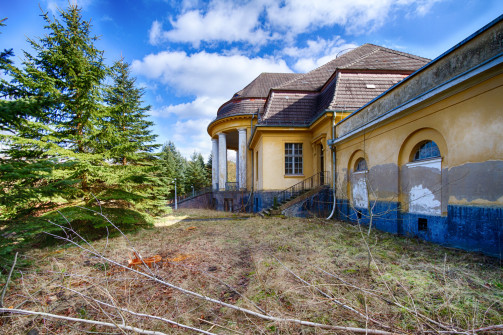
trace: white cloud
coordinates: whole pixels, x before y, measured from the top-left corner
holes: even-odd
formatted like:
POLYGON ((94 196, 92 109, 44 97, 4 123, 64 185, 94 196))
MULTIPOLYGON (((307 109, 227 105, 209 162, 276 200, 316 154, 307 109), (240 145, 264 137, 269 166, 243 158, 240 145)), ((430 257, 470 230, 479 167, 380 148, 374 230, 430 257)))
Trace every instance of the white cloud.
POLYGON ((141 60, 132 61, 132 68, 135 74, 142 75, 151 79, 158 80, 176 89, 178 93, 186 95, 205 96, 216 98, 229 98, 237 91, 245 86, 262 72, 292 72, 284 61, 271 58, 250 58, 240 55, 232 55, 226 56, 213 53, 201 52, 190 55, 184 52, 174 52, 165 51, 155 54, 149 54, 141 60))
POLYGON ((197 49, 201 41, 212 42, 216 41, 237 42, 247 42, 255 45, 260 44, 265 44, 270 39, 274 37, 262 29, 260 25, 259 17, 264 8, 258 1, 251 1, 247 3, 237 5, 233 2, 219 1, 211 1, 208 6, 208 10, 192 9, 184 12, 175 19, 170 20, 172 29, 168 31, 162 31, 162 25, 157 21, 153 22, 150 32, 150 40, 152 44, 157 44, 163 41, 185 42, 192 43, 197 49))
POLYGON ((284 5, 274 4, 269 7, 267 12, 269 21, 276 26, 288 31, 292 34, 298 34, 316 28, 326 26, 339 25, 345 27, 348 32, 355 33, 359 32, 363 27, 367 30, 373 27, 382 25, 385 21, 392 4, 395 1, 389 0, 366 0, 336 1, 314 0, 309 1, 299 0, 286 0, 284 5))
POLYGON ((152 24, 151 28, 149 32, 149 43, 153 45, 156 45, 162 42, 165 32, 162 31, 162 23, 156 20, 152 24))
POLYGON ((263 0, 253 0, 236 2, 227 0, 211 0, 205 9, 196 8, 191 1, 186 2, 181 13, 176 17, 170 19, 171 29, 164 31, 160 22, 154 21, 150 30, 150 40, 153 45, 165 41, 192 43, 197 49, 201 42, 245 42, 255 45, 263 45, 271 40, 284 39, 291 41, 299 34, 325 27, 339 25, 352 34, 360 34, 383 26, 389 18, 391 13, 401 9, 406 9, 410 14, 423 16, 429 12, 434 3, 443 0, 354 0, 350 1, 304 0, 287 0, 273 3, 263 0))
POLYGON ((283 49, 283 54, 296 58, 297 60, 293 67, 297 72, 307 72, 324 64, 330 61, 349 49, 355 48, 359 45, 352 43, 348 43, 338 36, 330 40, 319 38, 316 40, 308 40, 306 48, 290 47, 283 49))
POLYGON ((384 25, 392 12, 403 9, 406 9, 418 15, 424 15, 430 10, 434 3, 442 0, 363 0, 341 1, 311 0, 309 1, 301 0, 287 0, 279 4, 277 3, 268 6, 267 10, 268 20, 271 24, 294 35, 314 29, 336 25, 344 27, 347 32, 353 34, 360 34, 375 29, 384 25))
POLYGON ((160 108, 155 109, 150 112, 151 115, 157 117, 169 117, 175 115, 180 119, 203 118, 212 118, 216 116, 216 110, 227 100, 220 98, 213 98, 205 96, 201 96, 190 102, 174 105, 163 106, 160 108))
POLYGON ((212 148, 211 149, 212 144, 209 136, 206 130, 208 124, 210 123, 211 119, 196 119, 198 120, 177 121, 173 127, 175 129, 169 129, 172 133, 172 140, 176 143, 177 149, 181 152, 183 156, 188 158, 192 155, 194 151, 202 153, 206 160, 208 158, 212 148))
POLYGON ((47 8, 54 16, 59 16, 59 11, 67 9, 69 5, 77 5, 82 8, 86 8, 87 7, 91 4, 93 0, 48 0, 46 1, 47 5, 46 4, 47 8))

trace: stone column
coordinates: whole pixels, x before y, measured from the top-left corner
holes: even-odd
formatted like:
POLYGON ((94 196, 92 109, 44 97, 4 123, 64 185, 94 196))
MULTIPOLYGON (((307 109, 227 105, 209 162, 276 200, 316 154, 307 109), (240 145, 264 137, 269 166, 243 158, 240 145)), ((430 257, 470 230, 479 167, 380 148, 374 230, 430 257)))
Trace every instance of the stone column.
POLYGON ((243 129, 238 129, 239 135, 239 139, 237 161, 238 162, 237 169, 237 173, 238 189, 245 189, 247 185, 246 184, 246 157, 247 153, 246 136, 246 128, 241 128, 243 129))
POLYGON ((226 133, 219 133, 218 144, 219 151, 218 154, 218 165, 219 167, 218 172, 218 176, 219 190, 224 191, 226 187, 227 175, 227 156, 226 133))
POLYGON ((212 139, 212 188, 214 191, 218 191, 218 185, 219 181, 218 174, 218 139, 212 139))

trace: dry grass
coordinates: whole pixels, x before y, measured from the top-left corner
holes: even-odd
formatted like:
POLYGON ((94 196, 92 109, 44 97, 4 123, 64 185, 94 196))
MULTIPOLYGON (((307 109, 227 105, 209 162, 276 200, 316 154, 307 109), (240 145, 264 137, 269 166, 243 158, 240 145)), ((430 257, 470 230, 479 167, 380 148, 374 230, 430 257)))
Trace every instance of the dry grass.
MULTIPOLYGON (((144 258, 158 254, 169 260, 152 269, 156 276, 172 283, 221 300, 254 310, 258 308, 271 315, 295 318, 327 324, 384 329, 335 304, 317 291, 315 287, 399 333, 413 334, 440 328, 422 318, 421 314, 455 329, 473 329, 503 323, 503 273, 500 261, 491 258, 379 232, 372 232, 369 241, 375 261, 367 269, 367 252, 358 228, 349 224, 314 219, 244 218, 227 213, 196 210, 180 210, 158 221, 155 228, 141 231, 127 237, 144 258), (278 260, 310 284, 306 285, 294 277, 278 260)), ((26 256, 36 260, 32 268, 11 284, 5 305, 72 316, 106 321, 122 319, 111 309, 102 310, 95 304, 73 293, 69 288, 138 312, 164 316, 182 323, 221 334, 281 333, 288 334, 309 333, 324 334, 332 331, 268 322, 188 296, 135 274, 107 264, 76 247, 35 250, 26 256)), ((38 318, 19 316, 1 319, 4 334, 24 334, 33 327, 45 334, 81 334, 85 331, 122 333, 117 330, 38 318)), ((107 256, 125 265, 132 250, 125 238, 96 241, 93 246, 107 256)), ((142 319, 126 315, 121 316, 128 322, 142 328, 176 334, 184 331, 156 321, 142 319)))

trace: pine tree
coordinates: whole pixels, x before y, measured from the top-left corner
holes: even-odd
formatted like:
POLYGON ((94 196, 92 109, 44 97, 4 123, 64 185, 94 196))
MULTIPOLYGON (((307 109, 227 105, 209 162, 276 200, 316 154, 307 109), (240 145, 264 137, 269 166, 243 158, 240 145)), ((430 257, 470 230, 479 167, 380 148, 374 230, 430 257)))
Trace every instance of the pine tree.
POLYGON ((40 210, 51 204, 51 200, 63 195, 71 196, 72 190, 69 186, 77 182, 70 178, 62 179, 60 174, 54 172, 57 165, 62 169, 68 169, 76 163, 68 160, 61 161, 50 151, 58 147, 56 144, 50 144, 46 141, 53 131, 47 123, 50 119, 45 110, 50 104, 48 96, 43 90, 25 85, 25 82, 33 83, 33 79, 28 79, 27 73, 14 66, 10 58, 14 55, 12 49, 5 49, 0 56, 0 68, 8 75, 0 81, 0 91, 3 98, 9 98, 0 101, 0 130, 6 131, 0 135, 0 188, 4 191, 0 193, 0 220, 11 219, 29 214, 33 209, 40 210), (12 80, 8 81, 9 76, 12 80))
POLYGON ((206 174, 206 178, 208 182, 209 185, 211 185, 212 179, 212 162, 213 158, 211 153, 205 166, 206 174))
MULTIPOLYGON (((14 128, 24 125, 27 118, 40 115, 38 101, 26 95, 23 87, 18 87, 12 84, 5 78, 0 78, 0 131, 10 131, 14 128)), ((14 55, 13 49, 5 49, 0 52, 0 71, 7 75, 20 71, 13 64, 11 59, 14 55)), ((0 20, 0 27, 6 26, 4 22, 8 19, 6 18, 0 20)))

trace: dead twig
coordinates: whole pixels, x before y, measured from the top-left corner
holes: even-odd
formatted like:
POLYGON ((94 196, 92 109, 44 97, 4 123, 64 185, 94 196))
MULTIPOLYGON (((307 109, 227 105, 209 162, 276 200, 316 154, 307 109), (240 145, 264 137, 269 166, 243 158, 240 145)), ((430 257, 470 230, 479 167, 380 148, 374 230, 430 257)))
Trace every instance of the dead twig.
POLYGON ((365 293, 379 298, 389 304, 392 304, 409 312, 416 314, 420 317, 429 322, 438 326, 447 331, 451 331, 451 328, 428 317, 401 304, 395 301, 390 300, 380 295, 365 289, 361 288, 350 283, 341 278, 334 274, 328 272, 318 267, 316 268, 321 271, 327 275, 333 277, 337 279, 348 286, 361 291, 365 293))
POLYGON ((188 295, 210 302, 263 319, 280 323, 290 323, 313 327, 317 327, 323 329, 342 330, 357 333, 387 335, 391 335, 392 333, 385 331, 352 327, 322 324, 303 320, 277 317, 263 314, 230 304, 189 290, 184 289, 159 278, 148 273, 142 272, 128 267, 102 255, 95 250, 87 249, 71 239, 66 238, 50 233, 45 233, 56 238, 64 240, 83 250, 84 250, 109 263, 128 270, 137 274, 143 276, 163 285, 167 286, 188 295))
POLYGON ((8 275, 4 288, 3 288, 0 300, 0 308, 2 308, 4 304, 4 299, 6 291, 8 286, 14 269, 16 265, 18 254, 18 252, 16 252, 13 263, 8 275))
MULTIPOLYGON (((122 329, 123 330, 128 330, 136 332, 140 334, 155 335, 166 335, 168 334, 156 331, 152 331, 130 326, 99 321, 77 318, 63 316, 49 313, 18 309, 0 308, 0 313, 6 313, 28 315, 32 315, 44 317, 69 321, 86 323, 91 324, 122 329)), ((212 334, 211 332, 207 334, 212 334)))
POLYGON ((373 319, 362 313, 358 311, 352 307, 345 304, 331 296, 314 285, 306 281, 297 275, 293 272, 287 267, 277 258, 273 256, 285 269, 300 281, 310 287, 312 287, 317 290, 320 294, 329 299, 329 301, 333 302, 342 307, 358 315, 363 318, 367 321, 371 321, 376 324, 382 327, 387 329, 391 329, 392 328, 386 325, 385 325, 378 321, 373 319))

